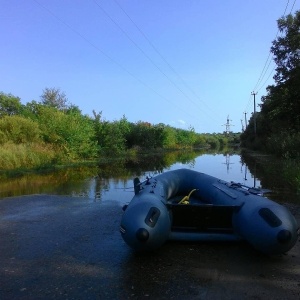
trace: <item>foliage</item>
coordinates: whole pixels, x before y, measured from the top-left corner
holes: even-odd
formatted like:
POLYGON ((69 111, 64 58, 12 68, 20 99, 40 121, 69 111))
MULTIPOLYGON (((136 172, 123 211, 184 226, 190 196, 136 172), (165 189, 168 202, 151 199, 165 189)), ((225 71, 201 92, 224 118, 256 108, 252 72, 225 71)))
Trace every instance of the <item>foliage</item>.
POLYGON ((284 132, 283 131, 277 134, 274 134, 267 138, 266 149, 267 150, 277 155, 277 156, 281 156, 285 158, 291 158, 300 157, 300 132, 296 133, 284 132))
POLYGON ((38 112, 37 117, 42 132, 43 140, 47 143, 53 144, 61 147, 61 150, 65 152, 68 157, 76 159, 77 158, 88 158, 96 156, 97 148, 94 139, 94 131, 93 124, 90 118, 82 115, 75 111, 76 112, 65 113, 56 109, 56 108, 45 106, 40 106, 38 112))
POLYGON ((12 116, 6 116, 0 119, 0 144, 7 142, 12 142, 16 144, 26 143, 39 142, 40 140, 40 131, 38 123, 35 122, 29 119, 25 118, 21 116, 14 115, 12 116))
POLYGON ((193 128, 190 128, 190 130, 176 129, 176 139, 178 144, 182 145, 182 147, 187 148, 191 148, 194 144, 196 140, 196 136, 195 132, 193 128))
POLYGON ((168 149, 173 149, 177 148, 177 144, 176 131, 170 126, 166 126, 162 124, 159 125, 162 126, 163 126, 163 148, 168 149))
POLYGON ((108 153, 113 154, 117 154, 125 151, 126 145, 126 139, 125 137, 129 130, 129 124, 125 116, 119 121, 109 122, 105 120, 102 120, 102 112, 97 113, 93 110, 94 118, 94 123, 93 121, 94 126, 95 138, 97 142, 99 154, 104 154, 108 153))
POLYGON ((165 134, 164 133, 164 126, 161 124, 157 125, 153 125, 147 122, 144 122, 140 121, 135 124, 131 124, 130 126, 130 130, 127 135, 127 145, 129 148, 138 146, 145 149, 150 149, 163 148, 163 143, 165 134))
POLYGON ((22 105, 20 101, 20 98, 14 96, 10 94, 6 94, 2 92, 0 92, 0 117, 9 116, 15 115, 20 113, 22 105))
POLYGON ((253 129, 254 120, 252 115, 249 125, 241 137, 243 145, 267 150, 280 156, 287 157, 300 157, 298 149, 300 143, 299 139, 300 123, 300 10, 293 15, 289 15, 278 20, 278 27, 282 35, 272 42, 271 52, 274 54, 274 60, 277 66, 274 78, 275 84, 267 87, 267 95, 262 97, 261 112, 256 113, 257 126, 257 133, 255 137, 253 129))
POLYGON ((38 167, 54 161, 53 153, 57 158, 56 162, 66 162, 98 158, 110 156, 119 156, 125 153, 135 156, 139 152, 150 151, 157 154, 160 150, 178 149, 184 149, 216 147, 227 145, 229 138, 221 134, 198 134, 192 127, 187 130, 176 128, 163 124, 152 124, 142 121, 131 124, 124 115, 120 120, 108 121, 102 118, 102 112, 97 113, 93 110, 93 117, 83 114, 77 106, 67 103, 67 99, 64 93, 57 89, 46 88, 43 92, 40 103, 34 100, 23 105, 18 97, 8 94, 0 93, 0 140, 2 155, 2 168, 6 167, 17 168, 22 167, 26 164, 30 167, 38 167), (48 159, 43 155, 48 152, 48 159), (11 154, 7 154, 11 150, 11 154))
POLYGON ((46 88, 43 90, 43 94, 41 96, 41 103, 44 105, 56 108, 60 110, 62 110, 67 109, 68 105, 67 104, 67 98, 64 92, 63 92, 58 88, 46 88))

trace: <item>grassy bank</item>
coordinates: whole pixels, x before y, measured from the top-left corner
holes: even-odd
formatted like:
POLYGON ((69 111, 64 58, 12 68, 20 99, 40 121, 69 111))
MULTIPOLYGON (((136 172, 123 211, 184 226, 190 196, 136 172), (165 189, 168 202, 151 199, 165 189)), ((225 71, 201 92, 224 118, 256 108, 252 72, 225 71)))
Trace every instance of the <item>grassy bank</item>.
POLYGON ((247 164, 251 172, 258 175, 262 183, 272 189, 272 186, 286 190, 292 191, 298 200, 299 199, 298 195, 300 195, 300 161, 297 159, 283 158, 279 158, 271 154, 267 154, 260 152, 242 149, 242 157, 243 161, 247 164))
POLYGON ((29 144, 22 144, 6 143, 0 146, 0 162, 1 170, 8 170, 24 168, 25 169, 36 169, 48 167, 54 164, 58 163, 64 159, 57 149, 55 149, 50 145, 37 144, 33 143, 29 144))

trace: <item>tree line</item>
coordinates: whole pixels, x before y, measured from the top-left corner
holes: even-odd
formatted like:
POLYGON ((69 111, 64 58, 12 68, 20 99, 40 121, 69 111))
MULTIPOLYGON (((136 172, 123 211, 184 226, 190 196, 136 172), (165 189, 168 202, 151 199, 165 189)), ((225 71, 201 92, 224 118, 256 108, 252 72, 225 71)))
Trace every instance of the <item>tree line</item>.
POLYGON ((272 43, 271 52, 273 55, 276 66, 274 78, 275 83, 267 87, 267 94, 261 98, 262 102, 260 106, 261 110, 251 117, 248 127, 241 136, 242 145, 248 147, 259 150, 264 150, 282 157, 289 158, 300 158, 300 11, 297 11, 294 15, 290 14, 285 17, 280 18, 277 23, 280 34, 272 43))
POLYGON ((11 94, 0 93, 0 161, 2 169, 18 168, 23 166, 30 167, 42 166, 72 161, 95 159, 105 156, 114 156, 147 150, 168 149, 184 149, 210 147, 217 148, 226 146, 230 141, 238 142, 238 137, 230 138, 223 134, 204 134, 196 133, 192 127, 187 130, 176 128, 163 124, 153 124, 143 121, 139 121, 135 123, 129 122, 125 116, 116 121, 106 121, 101 112, 93 111, 92 116, 83 114, 78 107, 68 102, 66 95, 58 88, 45 88, 38 102, 34 100, 23 105, 20 98, 11 94))

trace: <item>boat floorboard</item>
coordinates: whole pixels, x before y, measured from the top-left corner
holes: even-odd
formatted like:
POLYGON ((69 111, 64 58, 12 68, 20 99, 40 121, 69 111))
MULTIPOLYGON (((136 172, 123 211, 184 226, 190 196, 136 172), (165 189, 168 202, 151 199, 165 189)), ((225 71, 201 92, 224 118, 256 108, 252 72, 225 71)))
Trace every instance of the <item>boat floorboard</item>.
POLYGON ((209 204, 204 205, 202 204, 185 205, 177 204, 168 204, 169 209, 171 210, 172 220, 172 228, 177 230, 202 231, 232 231, 232 217, 233 213, 237 210, 238 206, 211 205, 209 204))

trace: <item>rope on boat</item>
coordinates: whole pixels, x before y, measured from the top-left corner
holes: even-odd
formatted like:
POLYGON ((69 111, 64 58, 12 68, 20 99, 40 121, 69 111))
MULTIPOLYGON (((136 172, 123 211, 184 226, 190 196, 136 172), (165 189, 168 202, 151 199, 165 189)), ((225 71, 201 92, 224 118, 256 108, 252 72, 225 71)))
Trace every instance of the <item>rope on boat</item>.
POLYGON ((185 204, 190 204, 189 199, 192 193, 198 190, 199 189, 194 189, 186 196, 184 196, 182 200, 180 200, 178 204, 183 204, 187 205, 185 204))

